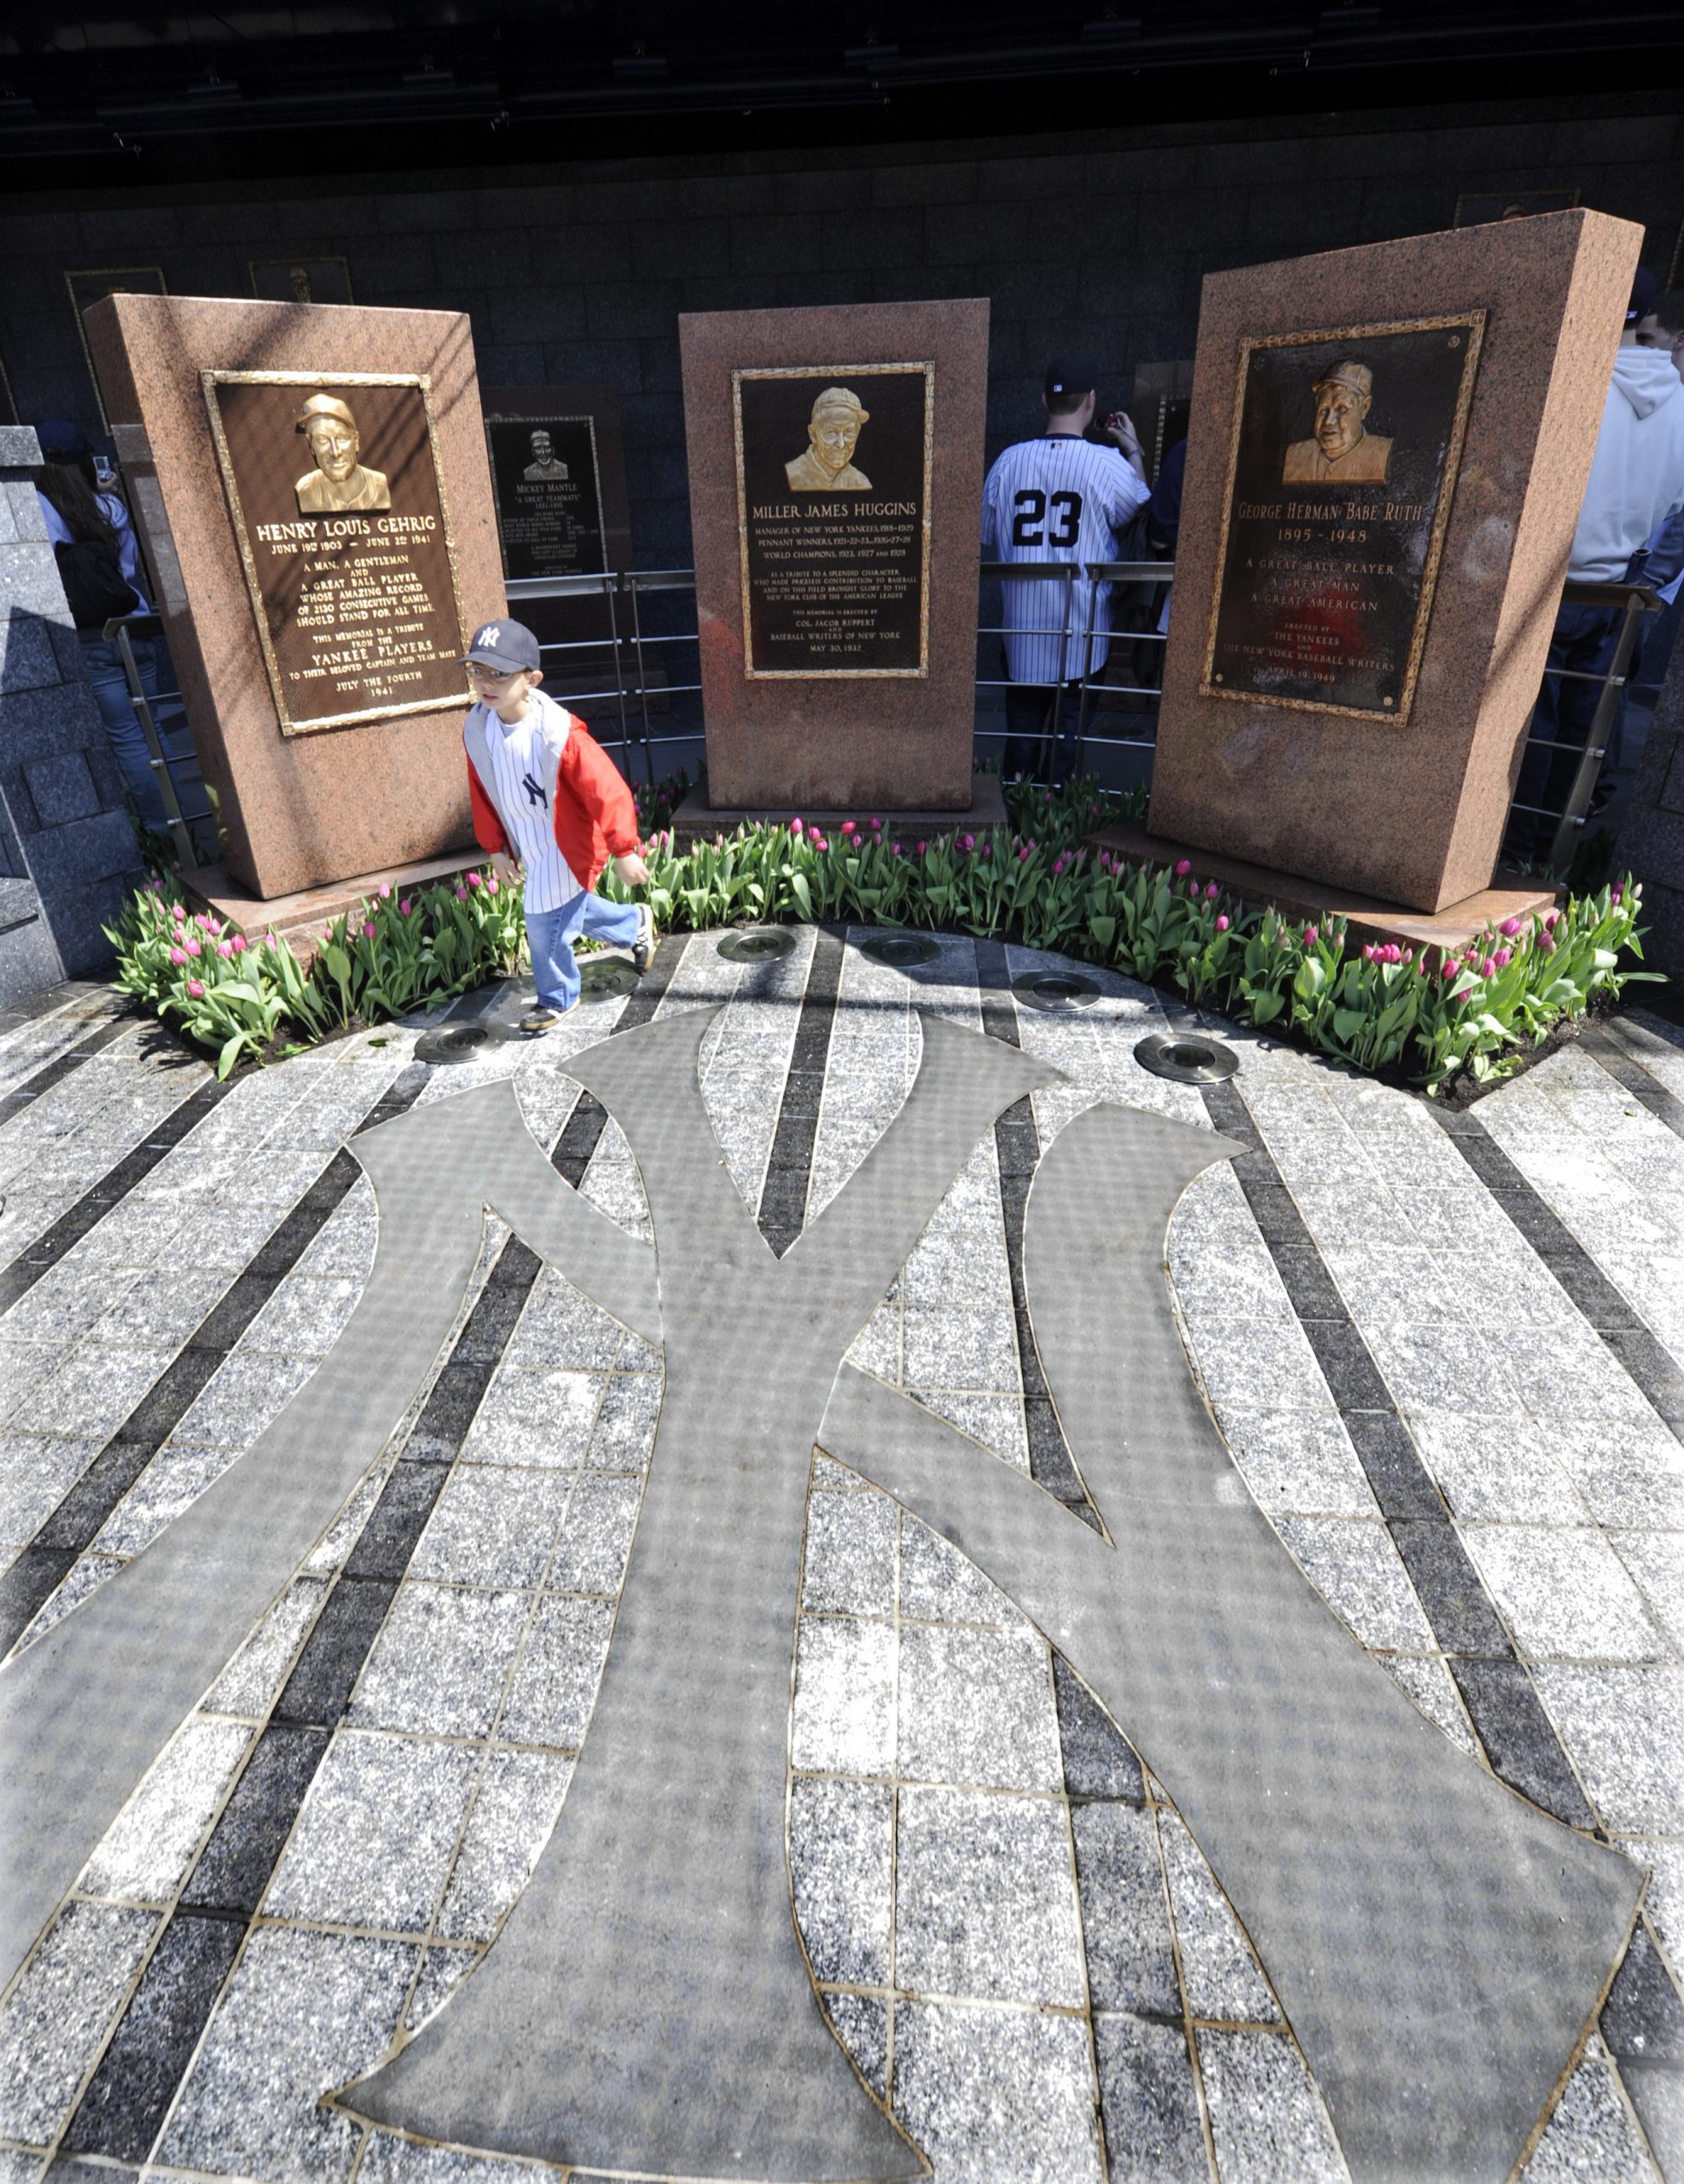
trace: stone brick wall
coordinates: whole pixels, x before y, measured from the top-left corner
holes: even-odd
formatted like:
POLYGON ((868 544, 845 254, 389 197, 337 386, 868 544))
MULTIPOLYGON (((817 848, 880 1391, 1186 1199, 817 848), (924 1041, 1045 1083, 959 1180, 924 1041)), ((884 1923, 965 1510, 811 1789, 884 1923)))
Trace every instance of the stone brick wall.
MULTIPOLYGON (((634 538, 643 566, 688 562, 689 549, 676 315, 694 310, 987 294, 993 304, 990 452, 1038 423, 1038 383, 1047 354, 1079 341, 1115 369, 1108 400, 1129 399, 1135 363, 1192 356, 1202 275, 1214 269, 1452 226, 1463 193, 1560 192, 1648 227, 1647 261, 1666 279, 1684 212, 1680 105, 1673 94, 1152 127, 1147 78, 1124 126, 1069 139, 1019 139, 999 157, 967 143, 624 163, 450 175, 448 134, 435 176, 269 187, 63 199, 0 217, 0 346, 24 416, 93 415, 63 276, 66 268, 158 264, 176 293, 251 293, 248 260, 287 254, 346 256, 357 302, 468 310, 484 384, 612 380, 622 393, 634 538)), ((540 150, 566 160, 560 132, 540 150)))
POLYGON ((0 1005, 42 990, 64 976, 96 973, 109 961, 112 952, 102 930, 142 877, 134 832, 106 732, 83 674, 78 641, 32 481, 40 456, 33 430, 0 427, 0 1005))

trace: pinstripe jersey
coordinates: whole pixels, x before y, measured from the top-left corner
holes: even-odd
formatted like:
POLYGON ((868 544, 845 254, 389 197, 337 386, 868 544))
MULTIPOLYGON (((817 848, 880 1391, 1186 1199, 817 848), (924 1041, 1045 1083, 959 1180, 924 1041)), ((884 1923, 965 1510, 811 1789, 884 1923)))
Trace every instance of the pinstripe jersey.
POLYGON ((1066 587, 1050 579, 1003 582, 1007 671, 1013 682, 1050 683, 1083 674, 1083 642, 1091 601, 1096 632, 1085 671, 1095 672, 1107 659, 1109 584, 1095 584, 1080 572, 1081 564, 1118 558, 1118 534, 1150 497, 1149 489, 1119 451, 1071 434, 1052 433, 1007 448, 990 468, 983 492, 982 543, 984 557, 1005 561, 1071 561, 1079 572, 1069 587, 1069 638, 1062 642, 1066 587))
POLYGON ((557 758, 570 730, 570 715, 540 690, 529 692, 526 717, 509 726, 482 701, 471 707, 464 734, 471 757, 481 762, 477 768, 523 867, 526 910, 541 913, 560 909, 585 892, 565 860, 555 839, 551 798, 556 793, 557 758))

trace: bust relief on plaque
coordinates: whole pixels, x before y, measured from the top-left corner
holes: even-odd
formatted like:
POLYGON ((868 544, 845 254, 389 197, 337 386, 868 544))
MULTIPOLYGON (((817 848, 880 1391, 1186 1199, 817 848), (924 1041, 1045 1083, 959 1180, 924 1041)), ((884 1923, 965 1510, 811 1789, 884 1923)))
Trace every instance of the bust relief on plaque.
POLYGON ((531 460, 523 469, 522 476, 525 482, 567 482, 571 477, 568 465, 555 456, 551 435, 548 431, 540 429, 531 432, 529 443, 531 460))
POLYGON ((1345 359, 1319 380, 1312 389, 1315 403, 1313 436, 1288 446, 1282 473, 1282 483, 1383 484, 1388 481, 1392 439, 1368 433, 1364 422, 1373 401, 1373 372, 1367 365, 1345 359))
POLYGON ((846 388, 833 387, 822 391, 814 402, 808 433, 810 448, 784 466, 790 489, 798 491, 870 491, 871 480, 851 462, 862 427, 870 420, 857 395, 846 388))
POLYGON ((360 464, 360 436, 349 405, 338 398, 318 392, 306 398, 294 427, 307 437, 316 467, 295 481, 294 491, 300 514, 390 509, 392 503, 388 479, 383 472, 360 464))

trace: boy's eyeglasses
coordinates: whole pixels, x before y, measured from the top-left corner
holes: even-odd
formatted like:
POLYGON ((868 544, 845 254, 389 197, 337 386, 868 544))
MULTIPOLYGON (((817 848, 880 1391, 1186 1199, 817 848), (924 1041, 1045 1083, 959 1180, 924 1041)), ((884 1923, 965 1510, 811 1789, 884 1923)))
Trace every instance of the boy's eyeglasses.
POLYGON ((499 672, 486 670, 475 665, 469 664, 465 666, 466 677, 471 682, 496 688, 511 682, 524 670, 518 670, 499 672))

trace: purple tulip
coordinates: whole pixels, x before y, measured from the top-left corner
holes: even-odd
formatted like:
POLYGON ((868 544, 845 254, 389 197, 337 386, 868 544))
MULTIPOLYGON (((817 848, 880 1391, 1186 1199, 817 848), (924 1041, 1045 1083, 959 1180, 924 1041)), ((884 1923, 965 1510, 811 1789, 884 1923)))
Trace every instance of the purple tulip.
POLYGON ((1318 928, 1313 925, 1307 925, 1304 930, 1303 938, 1305 944, 1312 946, 1318 943, 1320 937, 1318 928))
POLYGON ((917 855, 922 856, 926 853, 926 840, 920 839, 916 845, 917 855))
POLYGON ((1507 967, 1513 960, 1513 951, 1506 948, 1498 950, 1493 960, 1499 969, 1507 967))
POLYGON ((874 832, 880 832, 882 823, 880 818, 874 816, 871 816, 868 822, 870 828, 874 832))
POLYGON ((1192 870, 1190 860, 1183 858, 1175 865, 1175 873, 1176 876, 1185 878, 1192 870))
POLYGON ((1220 891, 1217 884, 1213 881, 1207 884, 1204 892, 1206 900, 1215 900, 1218 898, 1220 891))
POLYGON ((1496 967, 1494 959, 1489 956, 1485 956, 1480 961, 1479 970, 1481 977, 1488 979, 1493 975, 1496 967))
POLYGON ((363 926, 363 937, 371 938, 375 936, 376 927, 373 921, 365 921, 363 926))
POLYGON ((1503 921, 1500 929, 1503 935, 1509 938, 1514 938, 1521 931, 1521 920, 1512 917, 1503 921))

